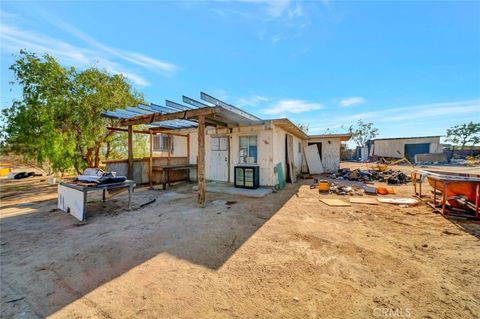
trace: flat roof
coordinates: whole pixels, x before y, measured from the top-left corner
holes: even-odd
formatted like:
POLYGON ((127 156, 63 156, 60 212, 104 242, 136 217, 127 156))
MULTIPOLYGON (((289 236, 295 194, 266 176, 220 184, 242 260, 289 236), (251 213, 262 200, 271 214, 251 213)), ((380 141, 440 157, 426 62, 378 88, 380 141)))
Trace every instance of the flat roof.
POLYGON ((373 139, 370 141, 381 140, 389 140, 406 139, 410 139, 427 138, 439 138, 442 136, 440 135, 438 136, 424 136, 408 137, 404 137, 386 138, 379 138, 373 139))
POLYGON ((302 139, 308 139, 308 135, 303 131, 295 124, 292 122, 287 118, 279 118, 281 119, 276 119, 266 120, 265 122, 269 121, 275 125, 292 134, 302 139))
POLYGON ((351 134, 347 133, 340 134, 340 133, 338 134, 327 134, 313 135, 309 135, 309 139, 320 138, 340 138, 341 141, 346 141, 350 140, 351 136, 351 134))

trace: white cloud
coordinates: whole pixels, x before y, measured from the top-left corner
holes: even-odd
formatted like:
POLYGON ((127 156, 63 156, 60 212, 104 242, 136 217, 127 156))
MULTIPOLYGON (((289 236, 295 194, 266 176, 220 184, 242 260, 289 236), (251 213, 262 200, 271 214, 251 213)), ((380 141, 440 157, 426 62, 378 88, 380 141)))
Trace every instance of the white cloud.
POLYGON ((3 24, 0 24, 0 39, 2 43, 2 53, 9 53, 18 54, 21 49, 25 49, 38 54, 42 54, 47 53, 57 58, 60 63, 67 65, 71 65, 79 68, 93 66, 103 68, 110 73, 119 73, 124 75, 135 84, 141 86, 146 86, 150 84, 145 78, 131 71, 108 59, 103 57, 101 53, 91 49, 74 46, 66 42, 46 36, 40 33, 22 29, 3 24))
POLYGON ((340 102, 340 106, 343 107, 348 107, 356 105, 365 103, 366 101, 366 99, 362 97, 349 97, 351 98, 346 98, 341 100, 340 102))
POLYGON ((271 39, 272 43, 274 44, 280 41, 282 38, 281 34, 276 34, 272 36, 271 39))
POLYGON ((274 115, 292 113, 296 114, 310 111, 322 109, 324 105, 317 103, 310 103, 303 100, 297 100, 292 99, 288 100, 280 100, 270 107, 261 111, 265 114, 274 115))
POLYGON ((262 5, 265 9, 266 13, 272 17, 278 17, 282 15, 287 9, 290 5, 291 1, 289 0, 240 0, 240 2, 244 2, 249 3, 258 4, 262 5))
POLYGON ((177 66, 173 64, 147 56, 141 53, 120 50, 106 45, 98 41, 72 25, 53 16, 45 11, 41 10, 40 13, 53 25, 85 42, 87 44, 96 49, 110 54, 123 60, 140 66, 146 69, 153 69, 171 74, 177 70, 177 66))
POLYGON ((258 95, 253 95, 253 96, 242 98, 237 99, 235 104, 241 107, 244 106, 256 106, 259 104, 263 102, 267 102, 269 99, 266 97, 258 95))
MULTIPOLYGON (((233 9, 225 4, 228 1, 217 1, 218 5, 212 10, 223 18, 229 18, 233 16, 240 18, 259 26, 256 36, 259 40, 264 40, 271 41, 272 44, 275 44, 281 40, 296 38, 302 35, 303 29, 311 24, 308 11, 304 9, 305 2, 298 0, 238 0, 247 5, 233 9)), ((309 5, 316 5, 312 3, 309 5)))
POLYGON ((450 120, 452 123, 467 118, 478 118, 478 111, 480 108, 480 99, 470 100, 448 102, 414 105, 403 107, 389 108, 384 108, 380 111, 365 112, 346 116, 329 116, 326 113, 322 118, 331 118, 328 120, 320 120, 315 122, 315 127, 309 128, 313 132, 319 132, 325 129, 325 127, 336 127, 344 125, 348 126, 361 119, 372 122, 375 124, 393 124, 397 125, 415 121, 421 121, 430 125, 432 121, 443 120, 450 120))

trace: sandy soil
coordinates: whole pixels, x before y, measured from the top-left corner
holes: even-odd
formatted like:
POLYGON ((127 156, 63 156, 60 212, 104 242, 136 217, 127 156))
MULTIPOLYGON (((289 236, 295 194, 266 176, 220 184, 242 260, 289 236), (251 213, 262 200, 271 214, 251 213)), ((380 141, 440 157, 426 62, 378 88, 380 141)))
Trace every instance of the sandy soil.
MULTIPOLYGON (((141 188, 134 195, 134 211, 125 211, 127 194, 121 193, 102 204, 99 194, 89 200, 89 211, 93 213, 87 225, 79 226, 73 217, 56 210, 55 188, 39 187, 34 191, 36 180, 30 179, 34 186, 15 190, 18 196, 9 196, 8 185, 2 180, 1 227, 1 317, 33 318, 50 316, 61 318, 346 318, 478 318, 480 314, 480 223, 445 219, 423 204, 406 208, 383 204, 377 206, 361 205, 339 208, 329 207, 319 201, 320 196, 341 197, 313 192, 296 196, 303 181, 262 199, 257 199, 221 194, 207 194, 208 206, 204 210, 196 207, 196 194, 191 191, 191 185, 177 185, 166 192, 141 188), (143 208, 138 206, 154 198, 157 202, 143 208)), ((399 195, 411 196, 411 185, 395 187, 399 195)))

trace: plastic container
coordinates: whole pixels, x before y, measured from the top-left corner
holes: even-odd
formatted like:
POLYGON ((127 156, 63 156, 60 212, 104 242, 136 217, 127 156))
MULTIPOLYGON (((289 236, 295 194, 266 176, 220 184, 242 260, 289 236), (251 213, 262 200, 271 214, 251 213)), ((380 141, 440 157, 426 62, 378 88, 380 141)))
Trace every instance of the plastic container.
POLYGON ((320 180, 318 184, 319 191, 322 192, 328 192, 330 189, 330 182, 325 180, 320 180))

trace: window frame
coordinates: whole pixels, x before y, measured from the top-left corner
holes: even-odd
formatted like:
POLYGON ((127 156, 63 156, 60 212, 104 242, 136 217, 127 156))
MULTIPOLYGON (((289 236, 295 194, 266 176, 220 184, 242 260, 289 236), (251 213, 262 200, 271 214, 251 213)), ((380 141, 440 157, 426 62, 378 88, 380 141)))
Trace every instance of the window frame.
POLYGON ((173 153, 173 140, 172 136, 165 134, 157 134, 153 136, 153 142, 152 149, 153 147, 153 152, 169 152, 173 153))
POLYGON ((258 136, 256 135, 243 135, 239 136, 239 164, 258 164, 258 136), (241 143, 242 138, 246 138, 248 142, 247 143, 247 147, 242 147, 242 141, 241 143), (255 147, 255 156, 250 156, 251 147, 255 147), (255 144, 251 146, 250 142, 251 138, 255 138, 255 144), (254 162, 249 162, 249 157, 254 157, 254 162), (246 155, 240 155, 242 154, 242 150, 246 150, 246 155))

